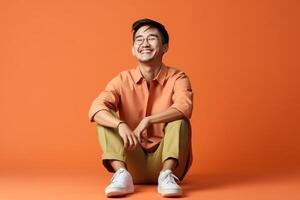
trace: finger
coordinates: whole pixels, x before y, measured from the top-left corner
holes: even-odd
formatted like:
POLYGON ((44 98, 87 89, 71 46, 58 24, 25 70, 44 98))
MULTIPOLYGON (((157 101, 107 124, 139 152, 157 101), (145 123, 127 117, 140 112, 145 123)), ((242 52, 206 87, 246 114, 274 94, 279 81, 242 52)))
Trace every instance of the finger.
POLYGON ((136 144, 137 140, 135 137, 135 135, 131 135, 132 142, 131 149, 132 150, 136 149, 135 148, 137 143, 136 144))
POLYGON ((128 145, 130 150, 132 150, 133 146, 133 140, 131 136, 132 135, 128 135, 129 144, 128 145))
POLYGON ((137 136, 138 142, 141 143, 142 143, 141 134, 142 133, 138 133, 137 136))
POLYGON ((141 143, 145 142, 145 138, 141 136, 143 135, 147 137, 147 133, 145 129, 144 131, 139 134, 140 143, 141 143))
POLYGON ((139 140, 139 136, 138 131, 135 130, 134 133, 135 138, 138 142, 139 140))
POLYGON ((134 135, 133 137, 134 147, 135 149, 138 144, 138 140, 136 136, 134 135))
POLYGON ((128 141, 126 135, 123 139, 124 144, 124 148, 127 149, 128 147, 128 141))
POLYGON ((138 142, 137 143, 137 139, 135 135, 132 135, 132 139, 133 143, 132 145, 132 149, 133 151, 136 147, 138 142))
POLYGON ((137 130, 134 130, 133 132, 136 139, 138 138, 138 134, 137 130))

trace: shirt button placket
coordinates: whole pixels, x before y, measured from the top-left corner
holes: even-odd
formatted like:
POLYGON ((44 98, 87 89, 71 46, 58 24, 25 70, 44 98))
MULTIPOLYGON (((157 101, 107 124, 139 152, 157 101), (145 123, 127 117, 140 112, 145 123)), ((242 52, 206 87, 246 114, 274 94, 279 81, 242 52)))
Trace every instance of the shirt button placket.
MULTIPOLYGON (((145 117, 149 116, 149 108, 150 110, 148 103, 149 103, 149 99, 151 95, 152 87, 152 81, 149 87, 149 90, 147 84, 147 83, 148 82, 144 81, 145 85, 144 83, 144 87, 146 90, 147 98, 145 108, 145 114, 144 118, 145 117)), ((145 136, 146 134, 148 139, 149 136, 148 129, 147 131, 146 129, 146 133, 145 136)))

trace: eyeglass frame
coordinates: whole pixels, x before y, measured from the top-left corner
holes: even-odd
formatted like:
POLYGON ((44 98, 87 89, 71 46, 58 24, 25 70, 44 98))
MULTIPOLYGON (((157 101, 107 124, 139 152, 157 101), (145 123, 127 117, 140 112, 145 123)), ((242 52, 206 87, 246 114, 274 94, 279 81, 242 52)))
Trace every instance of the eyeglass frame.
POLYGON ((139 34, 136 38, 135 36, 134 44, 138 45, 142 45, 146 39, 147 43, 151 43, 157 41, 159 41, 159 36, 156 34, 149 34, 146 38, 140 35, 139 34), (152 37, 156 39, 151 42, 151 39, 149 42, 149 38, 150 38, 152 37), (137 43, 137 39, 138 39, 141 38, 142 40, 138 42, 137 43))

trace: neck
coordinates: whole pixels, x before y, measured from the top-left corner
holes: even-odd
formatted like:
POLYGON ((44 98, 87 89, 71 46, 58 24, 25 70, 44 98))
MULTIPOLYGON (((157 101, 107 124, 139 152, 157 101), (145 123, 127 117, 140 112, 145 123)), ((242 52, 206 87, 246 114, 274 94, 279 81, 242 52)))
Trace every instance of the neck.
POLYGON ((152 81, 156 76, 159 72, 163 63, 161 62, 163 61, 158 61, 160 62, 152 63, 139 63, 139 67, 141 72, 143 76, 147 81, 148 82, 152 81))

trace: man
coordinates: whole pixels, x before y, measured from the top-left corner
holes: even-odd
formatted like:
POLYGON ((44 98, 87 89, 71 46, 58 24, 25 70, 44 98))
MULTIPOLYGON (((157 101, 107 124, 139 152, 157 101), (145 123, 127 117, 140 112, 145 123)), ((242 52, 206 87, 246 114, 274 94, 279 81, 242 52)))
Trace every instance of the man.
POLYGON ((165 197, 182 196, 182 189, 178 184, 184 177, 190 167, 192 162, 191 139, 191 129, 189 121, 193 107, 193 95, 190 82, 185 73, 177 69, 167 66, 162 62, 163 56, 168 50, 169 36, 164 26, 158 22, 150 19, 141 19, 133 23, 132 28, 133 40, 132 53, 136 58, 138 63, 136 68, 122 72, 110 81, 105 88, 93 102, 89 111, 89 120, 97 122, 97 132, 103 153, 102 158, 103 164, 109 172, 114 172, 111 182, 105 189, 106 197, 122 196, 134 192, 134 183, 158 183, 158 192, 165 197))

